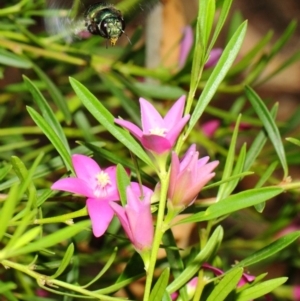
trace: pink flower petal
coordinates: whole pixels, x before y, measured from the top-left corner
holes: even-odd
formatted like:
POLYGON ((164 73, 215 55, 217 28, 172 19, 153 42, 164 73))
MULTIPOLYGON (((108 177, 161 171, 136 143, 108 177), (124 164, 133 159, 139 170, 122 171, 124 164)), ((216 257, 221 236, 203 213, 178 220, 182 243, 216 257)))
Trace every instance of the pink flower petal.
POLYGON ((60 190, 69 192, 82 195, 89 197, 93 197, 93 192, 89 185, 84 180, 76 178, 64 178, 55 182, 51 187, 51 189, 56 190, 60 190))
POLYGON ((180 133, 188 121, 190 117, 190 115, 185 115, 183 118, 179 119, 174 127, 168 131, 166 137, 170 142, 171 145, 173 146, 175 143, 180 133))
POLYGON ((169 140, 164 137, 157 135, 144 135, 142 139, 142 143, 145 148, 158 154, 161 154, 165 152, 170 150, 172 147, 172 146, 169 141, 169 140))
POLYGON ((129 223, 127 215, 124 208, 118 204, 113 202, 110 202, 110 205, 113 210, 118 217, 119 220, 125 232, 130 240, 130 241, 134 241, 134 239, 129 223))
POLYGON ((178 122, 182 117, 184 109, 186 97, 187 96, 183 95, 176 101, 166 115, 164 119, 165 126, 169 129, 171 129, 175 126, 176 126, 178 122))
POLYGON ((211 50, 209 57, 206 63, 205 64, 204 68, 206 69, 212 67, 216 65, 219 59, 222 54, 223 50, 220 48, 215 48, 211 50))
POLYGON ((87 156, 78 154, 74 154, 73 156, 72 154, 72 161, 77 177, 86 181, 87 182, 92 181, 90 180, 95 181, 95 175, 99 173, 101 170, 98 164, 91 158, 87 156))
POLYGON ((151 134, 150 131, 151 130, 155 129, 160 128, 160 129, 164 127, 164 123, 162 118, 161 116, 152 104, 146 100, 140 97, 139 102, 140 100, 141 118, 143 133, 146 134, 151 134))
POLYGON ((187 58, 193 44, 194 40, 193 31, 191 26, 185 26, 183 30, 183 38, 181 42, 180 48, 179 63, 179 68, 181 68, 185 65, 186 61, 187 58))
POLYGON ((100 237, 107 229, 113 217, 114 213, 114 212, 110 206, 108 201, 98 200, 93 198, 89 198, 88 200, 87 198, 87 207, 90 218, 92 222, 92 227, 93 233, 96 237, 100 237))
POLYGON ((119 125, 125 128, 126 129, 139 140, 141 140, 142 136, 143 133, 141 129, 139 128, 134 124, 128 121, 120 119, 115 119, 114 122, 119 125))

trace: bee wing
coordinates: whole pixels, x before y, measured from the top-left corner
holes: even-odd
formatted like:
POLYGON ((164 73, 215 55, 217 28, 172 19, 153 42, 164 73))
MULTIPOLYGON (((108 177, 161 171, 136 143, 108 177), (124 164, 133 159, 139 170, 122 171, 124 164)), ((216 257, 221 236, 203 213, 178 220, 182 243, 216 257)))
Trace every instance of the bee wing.
POLYGON ((80 37, 82 32, 87 31, 85 25, 84 18, 84 14, 85 8, 82 3, 78 0, 47 0, 48 17, 45 18, 45 25, 47 32, 51 35, 57 35, 65 39, 69 43, 73 41, 75 36, 80 37))
POLYGON ((115 5, 117 9, 119 9, 122 13, 126 21, 131 21, 136 18, 134 17, 140 16, 138 17, 142 16, 145 17, 155 6, 157 4, 161 2, 161 0, 122 0, 118 2, 115 5))

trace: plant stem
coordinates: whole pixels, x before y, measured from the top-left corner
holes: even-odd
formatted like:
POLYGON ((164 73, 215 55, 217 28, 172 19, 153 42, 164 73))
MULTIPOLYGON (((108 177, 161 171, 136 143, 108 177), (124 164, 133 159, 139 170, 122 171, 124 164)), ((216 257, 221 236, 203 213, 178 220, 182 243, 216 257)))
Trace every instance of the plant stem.
POLYGON ((153 278, 157 256, 161 240, 164 233, 167 229, 167 227, 164 222, 165 210, 167 193, 168 187, 169 177, 168 173, 164 172, 160 174, 161 189, 159 206, 158 210, 156 226, 153 244, 150 257, 149 267, 147 271, 145 288, 143 301, 149 301, 150 294, 153 278))

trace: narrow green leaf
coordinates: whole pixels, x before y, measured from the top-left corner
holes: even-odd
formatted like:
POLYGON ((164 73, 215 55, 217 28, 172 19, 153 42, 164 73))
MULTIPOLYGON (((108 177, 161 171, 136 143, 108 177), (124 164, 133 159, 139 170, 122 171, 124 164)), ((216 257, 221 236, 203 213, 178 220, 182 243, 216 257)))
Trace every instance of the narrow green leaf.
POLYGON ((170 294, 178 290, 186 284, 199 270, 202 264, 207 261, 212 257, 213 257, 218 250, 223 238, 224 232, 222 227, 218 226, 210 237, 206 244, 203 248, 188 265, 181 274, 181 276, 176 278, 170 283, 166 289, 169 294, 170 294))
POLYGON ((250 87, 246 86, 245 91, 248 98, 256 112, 262 122, 269 137, 278 156, 284 171, 284 178, 288 177, 288 165, 287 165, 285 153, 283 145, 280 134, 275 122, 267 108, 263 102, 257 94, 250 87))
MULTIPOLYGON (((244 169, 243 168, 244 171, 248 171, 255 161, 255 160, 260 153, 267 140, 267 136, 265 130, 261 130, 256 137, 252 143, 247 153, 245 160, 244 169)), ((276 105, 275 104, 271 110, 271 115, 273 119, 275 119, 277 114, 278 106, 276 105)))
POLYGON ((29 107, 27 107, 27 109, 31 117, 34 121, 41 129, 56 149, 62 158, 68 170, 74 171, 73 170, 73 168, 71 160, 71 155, 69 151, 61 140, 56 134, 53 129, 42 117, 42 116, 33 109, 29 107))
POLYGON ((0 49, 0 64, 8 66, 10 66, 18 68, 22 68, 27 69, 32 67, 32 65, 30 61, 28 59, 24 58, 19 54, 17 55, 13 53, 7 51, 3 49, 0 49))
POLYGON ((70 82, 75 92, 92 115, 117 139, 123 144, 138 157, 148 165, 154 167, 153 163, 145 152, 141 147, 128 132, 122 129, 114 124, 114 117, 101 103, 89 90, 76 80, 70 77, 70 82))
MULTIPOLYGON (((235 150, 236 144, 239 128, 240 121, 241 119, 241 115, 239 115, 235 125, 230 145, 228 152, 224 169, 222 177, 222 180, 226 179, 232 175, 232 171, 235 158, 235 150)), ((233 182, 228 182, 221 185, 220 186, 216 199, 217 202, 222 199, 226 198, 230 193, 230 189, 228 189, 228 186, 233 182), (225 194, 225 191, 229 192, 229 194, 225 194)))
POLYGON ((126 281, 126 279, 128 279, 132 278, 137 275, 140 274, 144 275, 145 271, 144 267, 144 263, 139 254, 135 252, 127 263, 125 268, 121 274, 120 275, 116 282, 117 283, 124 281, 126 281))
POLYGON ((180 275, 184 268, 184 266, 179 250, 177 246, 176 241, 171 230, 169 229, 164 233, 162 241, 165 246, 166 246, 165 250, 166 252, 168 261, 171 269, 172 274, 176 279, 180 275))
POLYGON ((9 225, 10 220, 13 215, 15 208, 19 200, 18 199, 19 187, 16 185, 10 189, 8 196, 4 201, 0 211, 0 222, 1 220, 0 227, 0 241, 1 241, 6 230, 9 225))
POLYGON ((253 64, 253 59, 257 54, 258 56, 259 52, 264 50, 264 49, 271 39, 273 35, 273 32, 269 31, 250 51, 239 60, 239 62, 232 67, 228 73, 229 76, 232 76, 236 74, 249 67, 249 65, 253 64))
POLYGON ((165 293, 167 284, 168 284, 170 272, 169 268, 165 268, 163 272, 161 274, 159 278, 155 284, 150 294, 149 301, 153 301, 162 300, 165 293))
POLYGON ((40 226, 38 226, 28 230, 12 245, 11 246, 9 250, 5 248, 4 251, 8 252, 9 255, 12 251, 12 253, 22 248, 23 246, 28 244, 36 238, 39 234, 42 231, 40 226))
POLYGON ((281 37, 277 41, 272 48, 269 55, 269 60, 275 56, 283 47, 286 44, 293 34, 297 26, 297 24, 296 20, 292 20, 281 37))
POLYGON ((242 209, 247 208, 268 200, 283 192, 283 188, 271 187, 264 187, 266 188, 252 189, 241 192, 230 196, 225 199, 218 202, 210 206, 206 211, 197 213, 189 217, 182 219, 177 224, 194 222, 206 221, 220 217, 242 209))
POLYGON ((278 66, 267 75, 260 79, 256 82, 257 85, 261 85, 267 82, 281 72, 289 67, 295 63, 300 60, 300 51, 299 51, 290 56, 289 56, 287 60, 286 60, 278 66))
POLYGON ((8 164, 0 168, 0 181, 6 177, 6 176, 10 171, 12 167, 12 165, 8 164))
MULTIPOLYGON (((6 247, 7 251, 8 250, 16 247, 14 247, 15 244, 24 233, 26 231, 27 227, 32 225, 32 221, 33 221, 35 216, 37 213, 37 209, 33 209, 32 211, 28 212, 27 208, 23 210, 25 214, 24 214, 20 224, 19 224, 17 228, 14 232, 13 235, 7 244, 6 247)), ((14 218, 16 217, 15 215, 14 218)))
POLYGON ((46 121, 52 128, 57 135, 61 140, 67 150, 68 149, 70 152, 67 139, 62 128, 51 108, 39 90, 30 79, 23 75, 23 78, 28 90, 32 95, 36 103, 41 111, 42 115, 46 121))
POLYGON ((47 85, 48 89, 48 91, 54 101, 63 114, 64 116, 65 121, 69 124, 71 123, 72 119, 72 117, 64 97, 61 93, 59 89, 58 89, 47 75, 47 74, 42 71, 38 66, 34 64, 33 68, 42 81, 47 85))
POLYGON ((121 105, 127 113, 131 118, 131 120, 137 124, 141 123, 140 122, 140 116, 138 116, 137 112, 139 112, 139 108, 136 101, 134 101, 129 97, 125 94, 128 94, 124 88, 121 88, 118 83, 115 82, 119 80, 118 76, 111 72, 112 73, 106 74, 102 74, 100 75, 102 80, 105 85, 115 97, 119 100, 121 105))
POLYGON ((280 238, 263 248, 241 261, 235 266, 240 267, 247 267, 258 262, 260 262, 265 259, 277 253, 292 243, 297 239, 300 237, 300 231, 295 231, 280 238))
MULTIPOLYGON (((36 189, 33 183, 32 182, 32 173, 30 176, 29 173, 23 162, 17 157, 16 156, 12 156, 11 159, 11 161, 13 168, 21 182, 25 182, 29 183, 24 185, 28 187, 28 197, 35 202, 36 202, 36 189)), ((28 209, 32 207, 33 203, 31 205, 28 201, 28 209)))
POLYGON ((286 140, 300 147, 300 140, 293 138, 286 138, 286 140))
POLYGON ((59 266, 57 270, 53 275, 48 278, 53 279, 54 279, 61 275, 64 272, 68 265, 69 265, 74 253, 74 245, 72 242, 68 247, 59 266))
MULTIPOLYGON (((267 169, 264 173, 260 178, 258 182, 256 183, 255 188, 259 188, 263 186, 264 184, 270 177, 276 168, 278 164, 278 161, 275 161, 270 164, 267 169)), ((262 213, 265 207, 265 202, 264 202, 256 205, 255 204, 255 208, 258 212, 262 213)))
POLYGON ((247 22, 244 22, 237 30, 225 48, 219 60, 207 82, 198 100, 195 108, 192 114, 187 132, 189 133, 193 128, 198 121, 203 112, 213 97, 218 87, 226 75, 237 55, 243 42, 244 38, 246 32, 247 22))
POLYGON ((126 189, 130 184, 130 179, 126 171, 122 165, 118 164, 117 167, 117 185, 120 196, 120 198, 122 206, 124 206, 127 204, 127 200, 126 189))
MULTIPOLYGON (((244 165, 246 154, 246 142, 242 147, 234 169, 232 173, 232 176, 236 176, 242 173, 242 172, 244 165)), ((241 178, 242 177, 237 177, 232 181, 228 182, 228 184, 226 188, 225 187, 223 196, 226 197, 230 195, 234 190, 239 182, 241 178)))
POLYGON ((288 280, 288 277, 282 277, 280 278, 279 278, 268 280, 258 284, 251 286, 251 287, 244 290, 237 296, 236 301, 247 301, 255 299, 265 295, 271 292, 276 288, 280 286, 288 280))
POLYGON ((240 279, 243 273, 243 268, 235 268, 225 275, 219 283, 213 290, 207 299, 207 301, 214 301, 219 300, 217 301, 222 301, 229 295, 231 291, 235 290, 240 279))
POLYGON ((224 0, 223 2, 221 11, 219 16, 218 17, 216 26, 210 43, 208 49, 208 53, 211 51, 221 31, 226 20, 230 9, 232 4, 232 0, 224 0))
POLYGON ((37 252, 45 248, 48 248, 53 246, 67 239, 71 238, 80 232, 84 230, 89 226, 90 226, 90 220, 84 220, 86 221, 82 221, 70 226, 68 226, 55 232, 50 234, 49 235, 29 244, 21 249, 15 250, 7 254, 11 257, 29 253, 33 252, 37 252))
POLYGON ((118 249, 116 247, 110 256, 110 257, 106 262, 105 266, 101 269, 97 276, 94 277, 90 282, 85 285, 81 286, 82 288, 86 288, 90 286, 90 285, 94 283, 104 275, 106 271, 110 268, 114 261, 116 257, 118 249))

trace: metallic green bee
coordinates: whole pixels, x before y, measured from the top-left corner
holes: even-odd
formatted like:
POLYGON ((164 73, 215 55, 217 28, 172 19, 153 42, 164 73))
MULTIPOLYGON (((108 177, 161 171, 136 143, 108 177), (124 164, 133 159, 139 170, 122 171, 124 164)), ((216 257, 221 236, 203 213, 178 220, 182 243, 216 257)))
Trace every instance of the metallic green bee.
MULTIPOLYGON (((73 33, 80 38, 88 37, 91 34, 100 36, 110 41, 111 45, 114 46, 121 35, 124 34, 127 36, 125 32, 125 23, 123 15, 114 5, 100 2, 86 4, 89 0, 85 0, 85 5, 79 0, 48 0, 48 7, 52 12, 52 16, 45 19, 47 31, 54 35, 58 34, 63 36, 67 42, 71 42, 73 33)), ((135 0, 134 2, 139 6, 139 10, 144 10, 144 7, 153 7, 155 3, 159 2, 159 0, 135 0)), ((135 7, 131 11, 138 11, 135 7)))
POLYGON ((100 3, 97 3, 89 6, 85 13, 85 25, 87 29, 91 34, 95 35, 99 35, 104 38, 110 40, 112 46, 114 46, 119 38, 124 32, 125 28, 125 24, 124 19, 121 12, 115 8, 111 5, 104 5, 100 3))

